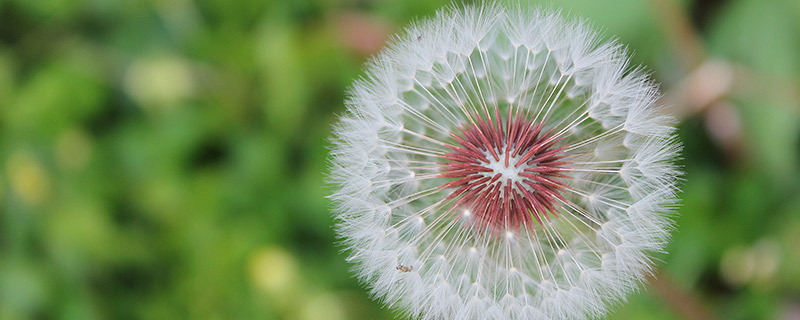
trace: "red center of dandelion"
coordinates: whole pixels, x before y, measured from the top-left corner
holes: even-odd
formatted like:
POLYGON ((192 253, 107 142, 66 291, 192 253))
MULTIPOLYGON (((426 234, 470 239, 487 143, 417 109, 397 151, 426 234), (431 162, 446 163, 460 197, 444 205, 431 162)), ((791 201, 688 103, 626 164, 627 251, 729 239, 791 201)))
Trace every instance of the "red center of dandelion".
POLYGON ((512 116, 510 111, 504 123, 497 111, 494 118, 475 116, 460 129, 461 135, 451 134, 457 145, 446 145, 451 151, 442 157, 449 161, 438 163, 444 166, 439 176, 456 179, 443 185, 444 189, 455 189, 445 200, 456 199, 451 210, 458 210, 465 215, 474 215, 496 227, 516 227, 524 223, 531 223, 534 219, 541 224, 542 218, 549 219, 548 213, 555 215, 558 200, 566 202, 560 192, 566 187, 560 179, 569 177, 561 173, 565 147, 553 148, 559 139, 555 138, 552 132, 542 132, 542 124, 534 122, 521 115, 512 116))

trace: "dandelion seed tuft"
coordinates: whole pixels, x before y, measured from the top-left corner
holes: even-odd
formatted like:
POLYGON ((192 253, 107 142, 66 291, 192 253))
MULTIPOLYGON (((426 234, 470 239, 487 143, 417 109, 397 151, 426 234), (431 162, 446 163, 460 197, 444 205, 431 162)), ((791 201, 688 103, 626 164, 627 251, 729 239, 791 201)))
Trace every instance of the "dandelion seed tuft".
POLYGON ((604 43, 584 22, 568 20, 548 10, 489 4, 442 9, 433 18, 412 23, 366 64, 366 75, 351 85, 346 112, 335 125, 329 179, 336 188, 332 196, 338 232, 356 274, 375 298, 415 319, 574 319, 599 317, 641 283, 653 265, 649 254, 663 250, 672 223, 667 217, 676 203, 677 181, 681 173, 673 163, 680 150, 671 120, 656 103, 659 91, 641 69, 630 68, 625 48, 616 42, 604 43))

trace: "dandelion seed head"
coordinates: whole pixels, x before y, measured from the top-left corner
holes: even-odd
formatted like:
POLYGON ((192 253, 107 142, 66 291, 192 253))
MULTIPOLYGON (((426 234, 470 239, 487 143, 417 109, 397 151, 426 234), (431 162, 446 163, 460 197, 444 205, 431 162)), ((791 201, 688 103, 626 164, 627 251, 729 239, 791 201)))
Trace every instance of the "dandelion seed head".
POLYGON ((657 105, 658 90, 641 69, 630 69, 624 47, 615 42, 603 43, 585 22, 568 20, 549 10, 488 4, 443 9, 434 18, 414 22, 392 40, 383 51, 367 63, 365 76, 353 83, 346 103, 348 111, 334 127, 329 180, 337 187, 331 197, 337 221, 337 231, 356 274, 374 297, 416 319, 569 319, 598 317, 642 282, 653 264, 649 253, 662 251, 672 225, 667 216, 675 205, 676 183, 681 171, 672 163, 680 150, 670 118, 657 105))

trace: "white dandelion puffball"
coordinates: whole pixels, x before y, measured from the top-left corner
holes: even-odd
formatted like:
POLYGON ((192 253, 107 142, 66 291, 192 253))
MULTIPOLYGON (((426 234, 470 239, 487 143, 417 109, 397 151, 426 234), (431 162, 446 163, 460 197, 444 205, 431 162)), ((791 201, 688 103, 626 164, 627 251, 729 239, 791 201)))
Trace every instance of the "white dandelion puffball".
POLYGON ((434 18, 413 23, 366 65, 366 75, 351 87, 347 113, 335 125, 329 179, 336 188, 331 197, 337 221, 337 230, 357 274, 373 296, 414 319, 575 319, 601 317, 613 305, 639 286, 651 269, 651 253, 663 250, 672 223, 668 216, 674 207, 680 171, 673 163, 680 149, 670 119, 657 104, 658 89, 640 69, 630 69, 625 48, 616 42, 604 43, 585 23, 562 18, 559 14, 540 9, 511 8, 492 4, 442 9, 434 18))

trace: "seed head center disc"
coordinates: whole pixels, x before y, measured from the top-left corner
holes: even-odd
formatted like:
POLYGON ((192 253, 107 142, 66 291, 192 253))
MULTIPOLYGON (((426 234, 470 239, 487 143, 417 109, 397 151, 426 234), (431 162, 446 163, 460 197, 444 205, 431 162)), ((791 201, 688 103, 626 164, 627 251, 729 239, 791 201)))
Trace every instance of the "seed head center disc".
POLYGON ((565 147, 554 147, 561 140, 550 131, 544 133, 542 123, 535 123, 522 115, 513 116, 510 112, 505 122, 496 111, 495 117, 475 115, 460 128, 459 132, 450 134, 456 144, 446 144, 451 151, 442 156, 440 176, 453 179, 441 186, 445 189, 453 189, 445 201, 452 201, 451 211, 480 219, 494 227, 515 228, 523 224, 530 225, 535 220, 540 224, 551 215, 555 216, 557 210, 565 200, 561 194, 566 187, 563 180, 569 177, 562 173, 567 162, 562 161, 565 147))
POLYGON ((483 165, 488 168, 494 170, 488 175, 493 176, 500 173, 499 181, 503 181, 507 179, 511 179, 513 184, 513 182, 521 181, 521 177, 519 173, 523 172, 523 168, 527 167, 529 165, 523 164, 519 166, 513 165, 519 160, 519 156, 510 158, 507 166, 505 163, 506 154, 502 153, 498 155, 500 159, 496 161, 491 158, 491 154, 485 155, 491 160, 483 165))

